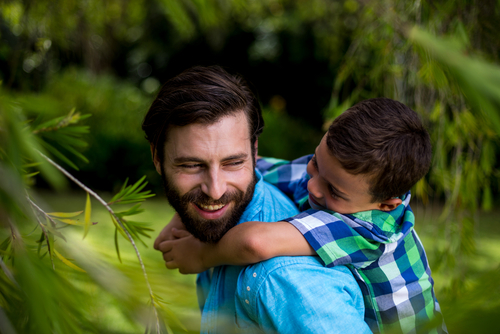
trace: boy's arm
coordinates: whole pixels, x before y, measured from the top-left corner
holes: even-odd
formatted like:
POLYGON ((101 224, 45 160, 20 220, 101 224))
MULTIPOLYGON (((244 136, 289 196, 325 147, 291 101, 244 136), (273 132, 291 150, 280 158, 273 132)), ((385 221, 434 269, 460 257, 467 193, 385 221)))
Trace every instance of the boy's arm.
POLYGON ((204 243, 183 231, 173 230, 173 235, 182 238, 174 240, 165 241, 160 244, 160 249, 163 253, 167 268, 172 269, 178 268, 180 272, 184 274, 201 272, 218 265, 246 265, 266 260, 273 257, 284 256, 317 255, 300 232, 292 225, 286 222, 281 221, 275 223, 253 222, 247 222, 236 226, 229 230, 219 242, 215 244, 204 243))

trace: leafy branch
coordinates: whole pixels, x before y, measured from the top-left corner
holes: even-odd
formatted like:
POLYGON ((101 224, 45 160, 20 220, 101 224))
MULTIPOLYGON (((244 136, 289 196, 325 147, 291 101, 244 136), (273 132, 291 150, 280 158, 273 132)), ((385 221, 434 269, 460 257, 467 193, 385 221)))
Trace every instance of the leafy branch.
MULTIPOLYGON (((132 244, 142 270, 150 296, 153 307, 155 313, 157 333, 160 333, 160 321, 156 307, 155 299, 142 258, 133 237, 129 231, 125 226, 126 222, 123 217, 130 214, 131 211, 134 214, 139 212, 137 206, 128 211, 117 214, 114 211, 107 202, 103 200, 100 196, 77 179, 62 167, 41 152, 39 153, 43 158, 90 195, 96 199, 100 204, 104 206, 111 216, 113 221, 122 233, 124 233, 129 242, 132 244)), ((124 196, 118 196, 118 199, 122 198, 126 198, 128 203, 131 203, 132 198, 138 198, 140 202, 149 197, 154 196, 147 191, 143 193, 137 192, 137 189, 144 189, 145 184, 141 186, 139 182, 130 187, 135 189, 131 191, 128 187, 122 188, 122 190, 119 194, 123 192, 124 196)), ((138 233, 149 236, 143 232, 146 228, 141 229, 137 229, 133 232, 136 237, 138 233)), ((132 224, 128 224, 128 227, 135 226, 132 224)), ((134 228, 129 230, 134 231, 134 228)), ((140 180, 142 182, 144 178, 140 180)))
MULTIPOLYGON (((130 216, 143 212, 140 208, 140 202, 155 195, 144 189, 147 184, 144 177, 133 185, 127 185, 128 179, 120 191, 109 204, 96 193, 81 182, 51 157, 54 157, 74 168, 79 169, 70 159, 70 155, 84 161, 88 160, 78 151, 87 145, 81 136, 88 133, 88 126, 76 126, 76 124, 90 115, 81 115, 73 110, 66 116, 57 118, 36 126, 25 120, 19 109, 14 109, 0 100, 0 108, 6 107, 6 112, 0 112, 0 214, 0 232, 6 232, 10 226, 11 233, 0 245, 0 303, 9 314, 6 319, 18 322, 17 326, 30 332, 36 327, 39 333, 53 333, 55 328, 60 328, 62 332, 79 332, 86 328, 79 328, 75 321, 66 316, 68 312, 82 321, 86 321, 74 299, 78 290, 55 269, 55 258, 70 268, 92 276, 97 284, 106 286, 97 273, 100 266, 83 258, 71 247, 64 247, 65 251, 71 254, 85 270, 76 265, 72 259, 66 258, 61 250, 55 245, 57 238, 69 242, 68 235, 62 233, 61 229, 70 225, 84 226, 83 239, 92 225, 90 195, 98 200, 108 211, 116 228, 133 246, 143 273, 153 309, 151 315, 157 321, 148 323, 148 329, 159 333, 168 330, 159 315, 163 307, 154 294, 143 261, 136 244, 143 237, 149 237, 148 232, 153 231, 143 223, 127 220, 130 216), (39 172, 54 186, 61 186, 64 179, 69 179, 88 193, 84 210, 76 212, 45 212, 30 196, 27 190, 32 183, 31 178, 39 172), (39 226, 42 234, 35 240, 38 246, 34 248, 28 246, 24 241, 32 232, 25 236, 17 230, 22 222, 27 227, 36 221, 36 230, 39 226), (54 289, 68 289, 66 293, 59 294, 49 289, 40 289, 40 285, 50 280, 54 289), (135 203, 131 208, 119 212, 110 206, 135 203), (41 301, 48 307, 26 309, 25 303, 34 304, 41 301), (2 302, 7 293, 10 301, 17 301, 10 306, 2 302), (40 261, 46 254, 51 259, 48 266, 40 261), (11 270, 8 264, 4 262, 7 257, 17 270, 11 270), (29 313, 21 317, 17 314, 19 308, 29 313), (59 311, 58 303, 66 304, 65 311, 59 311), (83 213, 83 222, 76 217, 83 213), (40 273, 37 279, 32 274, 36 272, 40 273), (24 295, 33 297, 29 300, 25 300, 24 295), (27 317, 31 320, 26 323, 22 319, 27 317), (54 282, 63 282, 65 288, 54 282), (43 247, 48 251, 41 254, 43 247)), ((118 290, 112 293, 125 302, 130 297, 119 295, 118 290)), ((115 234, 115 242, 118 251, 118 241, 115 234)), ((93 322, 86 322, 90 326, 94 326, 93 322)), ((6 328, 2 323, 0 331, 6 328)))
POLYGON ((89 132, 89 126, 75 126, 73 125, 91 116, 90 114, 82 115, 74 110, 73 108, 68 115, 50 120, 35 127, 32 133, 38 135, 40 146, 76 170, 79 170, 77 166, 61 152, 61 148, 70 153, 82 161, 88 164, 88 159, 77 150, 87 147, 87 143, 81 139, 81 136, 89 132))

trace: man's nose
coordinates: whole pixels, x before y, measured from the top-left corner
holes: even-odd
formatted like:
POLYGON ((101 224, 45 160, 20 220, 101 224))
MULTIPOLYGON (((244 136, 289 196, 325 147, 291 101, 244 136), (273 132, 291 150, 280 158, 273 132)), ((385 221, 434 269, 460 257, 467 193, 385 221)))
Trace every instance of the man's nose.
POLYGON ((216 200, 220 199, 227 189, 227 185, 226 181, 222 172, 216 169, 212 169, 207 172, 205 181, 203 183, 201 188, 204 193, 209 196, 213 199, 216 200))

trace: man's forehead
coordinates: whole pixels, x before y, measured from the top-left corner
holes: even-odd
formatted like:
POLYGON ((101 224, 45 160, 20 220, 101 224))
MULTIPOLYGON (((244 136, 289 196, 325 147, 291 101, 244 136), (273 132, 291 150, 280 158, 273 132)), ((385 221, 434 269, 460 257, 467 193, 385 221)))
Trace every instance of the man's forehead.
POLYGON ((172 124, 168 126, 165 132, 165 142, 168 142, 171 138, 171 134, 177 132, 187 132, 191 131, 195 128, 195 131, 205 130, 209 132, 215 132, 219 131, 218 126, 228 120, 232 120, 237 124, 235 125, 246 128, 242 134, 247 134, 250 140, 250 127, 247 115, 244 111, 239 111, 218 118, 214 120, 206 120, 201 117, 189 124, 183 125, 176 125, 172 124))
POLYGON ((247 154, 247 151, 250 146, 250 138, 248 124, 246 117, 243 113, 238 113, 221 118, 217 121, 209 124, 201 123, 194 123, 184 126, 176 126, 169 129, 164 152, 172 158, 184 157, 187 156, 212 155, 225 156, 247 154))

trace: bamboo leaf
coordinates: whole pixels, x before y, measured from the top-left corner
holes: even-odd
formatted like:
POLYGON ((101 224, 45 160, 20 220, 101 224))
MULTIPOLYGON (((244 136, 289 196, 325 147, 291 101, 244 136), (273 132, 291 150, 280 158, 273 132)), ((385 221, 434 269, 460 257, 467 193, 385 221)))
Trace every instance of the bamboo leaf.
POLYGON ((56 219, 59 221, 66 224, 73 225, 82 225, 84 224, 78 221, 73 219, 56 219))
POLYGON ((121 227, 117 222, 113 215, 110 214, 111 219, 113 223, 123 237, 128 241, 129 241, 128 237, 127 236, 121 227))
POLYGON ((122 262, 119 249, 118 238, 118 227, 116 227, 115 230, 114 238, 116 253, 117 251, 117 256, 121 264, 122 262))
POLYGON ((82 154, 72 147, 70 146, 66 147, 67 150, 81 160, 86 163, 89 163, 89 160, 82 154))
POLYGON ((42 140, 40 140, 41 145, 47 149, 47 151, 51 152, 54 156, 58 157, 59 159, 63 161, 71 167, 76 170, 79 170, 78 167, 65 156, 55 148, 53 146, 42 140))
POLYGON ((60 254, 55 248, 54 251, 54 252, 59 259, 65 264, 70 267, 78 271, 85 272, 87 272, 86 271, 82 269, 73 263, 71 262, 60 254))
POLYGON ((35 172, 28 174, 25 175, 26 178, 30 178, 35 176, 39 174, 40 172, 38 171, 36 172, 35 172))
POLYGON ((45 240, 45 235, 43 231, 42 231, 40 239, 37 241, 38 245, 38 249, 37 252, 40 257, 40 253, 43 241, 45 240))
POLYGON ((84 224, 84 232, 83 239, 85 239, 85 238, 88 233, 91 223, 90 219, 91 217, 91 204, 90 197, 89 193, 87 193, 87 197, 85 209, 84 224))
POLYGON ((49 216, 59 218, 71 218, 79 215, 84 211, 80 211, 76 212, 67 213, 61 212, 57 212, 47 213, 49 216))

